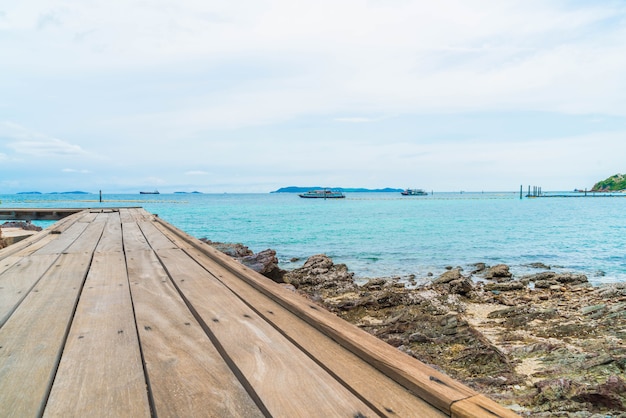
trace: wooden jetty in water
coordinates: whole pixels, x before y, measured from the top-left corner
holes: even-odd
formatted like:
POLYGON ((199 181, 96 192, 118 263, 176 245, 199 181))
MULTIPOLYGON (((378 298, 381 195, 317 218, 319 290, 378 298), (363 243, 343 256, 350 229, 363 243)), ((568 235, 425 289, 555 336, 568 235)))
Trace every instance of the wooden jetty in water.
MULTIPOLYGON (((516 414, 339 318, 301 296, 264 277, 141 208, 92 209, 55 210, 60 220, 45 230, 0 251, 0 415, 4 417, 315 417, 508 417, 516 414)), ((44 217, 53 215, 41 209, 9 209, 19 220, 34 213, 44 217)))

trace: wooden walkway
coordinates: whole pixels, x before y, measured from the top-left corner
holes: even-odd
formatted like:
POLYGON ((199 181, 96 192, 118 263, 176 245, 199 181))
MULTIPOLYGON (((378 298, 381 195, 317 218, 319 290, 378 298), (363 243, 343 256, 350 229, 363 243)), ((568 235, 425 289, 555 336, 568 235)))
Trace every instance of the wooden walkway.
POLYGON ((82 210, 66 217, 44 231, 0 251, 0 417, 276 417, 509 417, 515 414, 255 272, 140 208, 82 210))

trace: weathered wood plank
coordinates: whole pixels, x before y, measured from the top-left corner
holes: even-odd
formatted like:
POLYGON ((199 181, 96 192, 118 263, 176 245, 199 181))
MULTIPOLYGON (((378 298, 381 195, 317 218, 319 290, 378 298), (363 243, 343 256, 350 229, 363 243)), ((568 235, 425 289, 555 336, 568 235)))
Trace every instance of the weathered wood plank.
POLYGON ((214 249, 207 246, 200 241, 180 231, 161 219, 156 219, 159 223, 191 244, 241 279, 331 338, 418 396, 435 406, 446 414, 450 414, 451 405, 455 402, 477 395, 477 393, 460 383, 390 346, 375 337, 340 319, 329 312, 318 307, 267 279, 214 249))
POLYGON ((47 254, 61 254, 71 245, 75 242, 78 237, 82 234, 89 224, 85 222, 75 222, 59 235, 58 233, 58 238, 49 244, 33 253, 38 255, 47 254))
POLYGON ((347 389, 330 374, 307 356, 240 299, 180 249, 163 249, 156 252, 171 278, 195 312, 206 332, 213 336, 215 343, 222 347, 221 352, 230 364, 236 365, 238 371, 254 390, 272 416, 372 416, 376 414, 371 408, 347 389))
POLYGON ((382 415, 405 417, 416 416, 416 414, 423 418, 440 418, 448 416, 420 398, 409 392, 403 387, 305 322, 270 299, 231 274, 222 267, 208 259, 203 253, 183 242, 177 242, 201 265, 215 276, 269 322, 320 364, 326 368, 354 392, 358 394, 382 415))
POLYGON ((145 251, 150 249, 149 245, 141 230, 137 224, 133 222, 124 222, 122 225, 123 233, 124 247, 124 251, 129 254, 135 251, 145 251))
POLYGON ((60 256, 58 263, 42 278, 0 330, 0 404, 3 410, 3 415, 9 417, 37 417, 41 412, 48 394, 64 343, 64 341, 89 264, 91 256, 81 254, 65 254, 60 256))
MULTIPOLYGON (((81 235, 66 249, 62 252, 69 254, 74 253, 79 253, 92 254, 98 244, 103 232, 105 224, 111 214, 93 214, 95 216, 85 229, 81 235)), ((90 214, 85 216, 88 218, 90 214)))
POLYGON ((156 227, 152 221, 140 221, 138 223, 144 235, 148 241, 150 245, 154 250, 169 249, 174 249, 178 247, 168 238, 156 227))
POLYGON ((82 216, 78 214, 75 214, 55 223, 55 224, 34 235, 0 250, 0 261, 15 254, 27 255, 46 245, 52 240, 58 238, 58 234, 74 223, 82 216))
MULTIPOLYGON (((130 293, 124 256, 121 252, 104 252, 99 244, 99 249, 94 256, 77 308, 44 414, 51 417, 86 417, 90 416, 105 417, 150 417, 150 408, 130 293)), ((121 249, 121 232, 118 238, 114 228, 112 232, 121 249)), ((104 241, 109 242, 105 233, 104 241)))
MULTIPOLYGON (((189 310, 174 287, 153 251, 135 251, 128 253, 128 270, 139 333, 156 414, 160 417, 259 417, 264 415, 229 368, 189 310)), ((123 223, 124 231, 131 224, 123 223)))
POLYGON ((472 418, 476 417, 499 418, 514 418, 519 416, 514 412, 495 403, 483 395, 478 395, 456 402, 452 405, 451 412, 451 418, 472 418))
POLYGON ((121 221, 119 212, 114 212, 109 214, 102 236, 96 249, 96 253, 117 252, 123 252, 122 231, 121 221))
POLYGON ((0 276, 0 327, 2 327, 9 317, 24 299, 43 275, 54 263, 58 256, 57 254, 45 254, 43 255, 32 255, 21 260, 5 271, 0 276))

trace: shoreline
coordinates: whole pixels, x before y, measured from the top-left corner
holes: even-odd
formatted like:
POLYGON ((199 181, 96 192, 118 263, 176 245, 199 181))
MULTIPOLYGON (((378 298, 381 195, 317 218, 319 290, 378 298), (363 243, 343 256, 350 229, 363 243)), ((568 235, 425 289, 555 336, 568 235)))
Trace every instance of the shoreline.
POLYGON ((284 281, 296 291, 341 317, 403 351, 457 379, 523 416, 544 417, 560 416, 577 418, 599 416, 626 416, 626 382, 623 377, 626 363, 626 283, 592 286, 584 275, 543 271, 529 277, 513 277, 506 265, 497 265, 467 274, 458 269, 448 270, 428 284, 407 288, 400 280, 372 279, 359 286, 345 265, 336 265, 325 255, 317 255, 309 258, 303 267, 286 273, 284 281))
POLYGON ((206 242, 259 272, 402 351, 447 374, 524 417, 566 417, 577 418, 626 417, 626 283, 592 285, 584 274, 554 271, 537 262, 534 275, 514 276, 507 265, 488 266, 478 262, 473 271, 450 268, 439 276, 432 275, 429 283, 408 286, 401 277, 360 279, 355 277, 345 264, 336 264, 324 254, 310 256, 301 267, 276 274, 277 261, 273 249, 254 254, 240 243, 234 252, 232 244, 206 242))

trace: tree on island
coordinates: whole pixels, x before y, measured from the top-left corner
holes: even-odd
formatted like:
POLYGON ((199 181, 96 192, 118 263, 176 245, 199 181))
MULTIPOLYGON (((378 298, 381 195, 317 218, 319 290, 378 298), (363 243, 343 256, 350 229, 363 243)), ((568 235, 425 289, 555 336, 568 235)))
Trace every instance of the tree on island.
POLYGON ((592 191, 600 192, 613 191, 617 191, 626 190, 626 177, 622 174, 618 173, 602 181, 598 182, 593 186, 592 191))

